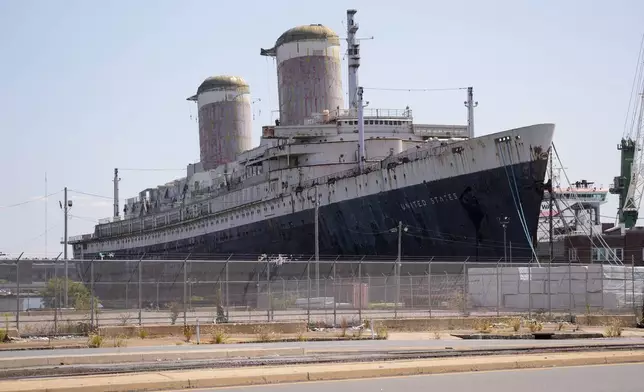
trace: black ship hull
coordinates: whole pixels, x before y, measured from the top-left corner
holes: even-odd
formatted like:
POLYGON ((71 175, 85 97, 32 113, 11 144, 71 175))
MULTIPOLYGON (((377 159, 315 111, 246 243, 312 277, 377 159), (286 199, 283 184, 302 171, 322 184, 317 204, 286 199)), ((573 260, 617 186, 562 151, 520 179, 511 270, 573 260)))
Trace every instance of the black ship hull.
MULTIPOLYGON (((395 260, 398 253, 398 224, 402 223, 403 230, 400 239, 402 260, 417 258, 417 263, 404 263, 402 274, 427 274, 427 260, 432 257, 435 262, 452 262, 460 269, 465 259, 469 263, 500 260, 511 244, 512 259, 525 261, 533 256, 533 249, 543 195, 547 160, 542 159, 534 161, 416 185, 319 207, 319 230, 320 276, 331 276, 334 268, 338 276, 393 275, 393 262, 360 263, 361 258, 366 261, 377 259, 395 260), (498 219, 504 216, 510 217, 505 232, 498 219)), ((308 261, 315 250, 315 211, 311 209, 215 233, 159 245, 132 249, 113 249, 114 259, 94 263, 94 280, 103 282, 96 286, 97 295, 105 300, 123 296, 123 290, 116 282, 137 281, 136 260, 204 260, 190 263, 189 278, 201 281, 222 281, 226 271, 228 281, 237 282, 227 287, 239 302, 249 303, 255 297, 259 281, 269 279, 299 279, 314 274, 308 261), (299 262, 276 264, 256 261, 259 254, 288 255, 299 262), (120 260, 133 260, 127 269, 120 260), (228 267, 224 266, 226 260, 230 261, 228 267)), ((147 261, 143 270, 143 281, 183 281, 183 276, 177 275, 181 267, 169 268, 169 263, 147 261)), ((143 295, 148 302, 183 298, 182 284, 173 284, 172 289, 164 287, 160 299, 158 290, 148 284, 143 295)), ((80 260, 77 267, 84 281, 89 282, 89 262, 80 260)), ((85 260, 100 258, 99 254, 74 255, 85 260)), ((138 296, 132 292, 131 298, 138 296)))

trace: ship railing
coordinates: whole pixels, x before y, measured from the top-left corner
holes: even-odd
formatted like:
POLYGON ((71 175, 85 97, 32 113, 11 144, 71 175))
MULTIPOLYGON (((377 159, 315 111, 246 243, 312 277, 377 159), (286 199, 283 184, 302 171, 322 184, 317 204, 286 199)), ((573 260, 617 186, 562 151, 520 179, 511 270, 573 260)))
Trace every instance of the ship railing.
MULTIPOLYGON (((413 118, 411 109, 392 109, 370 108, 363 108, 363 116, 370 118, 382 118, 411 119, 413 118)), ((342 109, 334 111, 335 117, 339 119, 357 119, 358 114, 356 109, 342 109)))
MULTIPOLYGON (((338 109, 330 111, 327 113, 314 113, 304 121, 306 125, 323 124, 331 122, 332 120, 357 119, 358 117, 357 109, 338 109)), ((407 119, 411 120, 413 118, 411 109, 390 109, 370 108, 363 109, 364 118, 379 119, 407 119)))

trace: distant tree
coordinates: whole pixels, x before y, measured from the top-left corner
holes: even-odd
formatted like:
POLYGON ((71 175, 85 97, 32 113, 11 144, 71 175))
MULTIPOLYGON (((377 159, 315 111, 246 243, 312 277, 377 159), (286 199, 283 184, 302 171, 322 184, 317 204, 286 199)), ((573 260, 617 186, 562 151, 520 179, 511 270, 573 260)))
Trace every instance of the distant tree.
MULTIPOLYGON (((89 310, 91 306, 91 297, 89 289, 82 283, 70 280, 68 280, 68 293, 69 305, 77 310, 89 310)), ((44 306, 48 308, 53 308, 57 305, 56 296, 59 298, 58 306, 64 306, 64 298, 65 278, 53 278, 48 281, 44 289, 39 293, 41 294, 44 306)), ((97 297, 94 297, 95 310, 98 307, 99 301, 97 297)))

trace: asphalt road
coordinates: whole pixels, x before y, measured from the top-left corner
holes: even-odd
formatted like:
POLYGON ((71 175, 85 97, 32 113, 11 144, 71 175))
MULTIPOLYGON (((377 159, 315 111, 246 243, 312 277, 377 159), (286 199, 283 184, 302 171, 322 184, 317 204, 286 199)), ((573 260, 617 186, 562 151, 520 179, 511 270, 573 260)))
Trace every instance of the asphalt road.
POLYGON ((569 392, 573 391, 594 392, 639 392, 643 390, 641 374, 643 364, 627 364, 623 365, 606 365, 579 367, 571 367, 466 373, 442 374, 435 375, 341 381, 282 384, 277 385, 195 390, 199 392, 211 391, 218 392, 248 391, 265 392, 327 392, 331 390, 358 392, 439 391, 515 392, 569 392))
POLYGON ((439 349, 447 347, 457 348, 492 348, 530 346, 560 346, 606 344, 644 344, 644 338, 634 337, 626 338, 579 339, 563 340, 399 340, 395 340, 315 342, 260 343, 214 345, 210 344, 199 345, 131 347, 113 348, 60 349, 46 350, 0 351, 0 358, 13 358, 42 356, 79 355, 98 355, 108 353, 166 352, 177 351, 177 352, 220 349, 222 350, 264 348, 303 347, 309 350, 352 350, 363 349, 368 350, 385 349, 394 350, 398 348, 427 349, 439 349))

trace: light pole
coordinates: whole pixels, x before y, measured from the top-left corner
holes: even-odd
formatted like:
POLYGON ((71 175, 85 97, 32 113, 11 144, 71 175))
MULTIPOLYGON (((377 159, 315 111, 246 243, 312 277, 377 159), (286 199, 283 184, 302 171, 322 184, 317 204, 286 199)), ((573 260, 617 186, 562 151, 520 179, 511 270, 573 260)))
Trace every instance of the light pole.
MULTIPOLYGON (((510 220, 507 216, 503 215, 503 216, 497 218, 499 223, 503 228, 503 233, 504 240, 503 238, 504 256, 504 264, 507 264, 506 240, 507 226, 510 220)), ((497 301, 497 318, 500 314, 500 298, 501 294, 500 281, 498 261, 497 260, 496 273, 496 279, 497 301)))
POLYGON ((506 238, 507 227, 510 221, 510 217, 504 215, 502 216, 497 218, 498 222, 502 226, 503 230, 503 237, 504 257, 504 263, 507 264, 507 259, 506 238))
POLYGON ((60 207, 64 212, 64 236, 63 240, 64 248, 64 273, 65 277, 64 284, 64 304, 65 308, 69 308, 68 297, 68 214, 73 204, 71 200, 68 199, 68 190, 66 186, 64 189, 64 203, 60 203, 60 207))
POLYGON ((319 301, 320 295, 320 277, 319 254, 319 205, 320 205, 318 196, 317 187, 316 185, 315 190, 315 196, 314 200, 315 206, 315 250, 316 272, 316 296, 319 301))
POLYGON ((397 309, 400 298, 400 273, 401 265, 402 243, 402 231, 408 232, 408 227, 406 226, 403 228, 402 220, 398 222, 398 227, 390 229, 390 232, 398 232, 398 238, 397 259, 395 269, 396 294, 395 304, 395 317, 397 317, 397 309))

